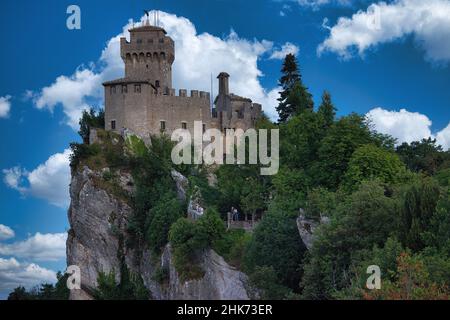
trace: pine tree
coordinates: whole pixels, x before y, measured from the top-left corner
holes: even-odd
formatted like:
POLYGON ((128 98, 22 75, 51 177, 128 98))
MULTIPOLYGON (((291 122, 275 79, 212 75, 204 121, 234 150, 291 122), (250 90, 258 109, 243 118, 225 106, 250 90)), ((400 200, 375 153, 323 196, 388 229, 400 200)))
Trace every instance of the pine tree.
POLYGON ((322 96, 322 101, 320 107, 319 105, 318 113, 321 117, 324 125, 324 128, 329 128, 333 124, 335 117, 336 113, 336 109, 333 104, 332 102, 330 93, 328 91, 324 91, 323 95, 322 96))
POLYGON ((313 103, 311 95, 307 90, 307 89, 302 83, 301 77, 296 59, 293 54, 288 54, 283 62, 283 66, 281 71, 283 75, 280 79, 279 84, 283 89, 280 93, 280 98, 278 98, 279 104, 276 109, 279 114, 279 122, 285 122, 293 115, 300 113, 305 110, 313 110, 313 103))

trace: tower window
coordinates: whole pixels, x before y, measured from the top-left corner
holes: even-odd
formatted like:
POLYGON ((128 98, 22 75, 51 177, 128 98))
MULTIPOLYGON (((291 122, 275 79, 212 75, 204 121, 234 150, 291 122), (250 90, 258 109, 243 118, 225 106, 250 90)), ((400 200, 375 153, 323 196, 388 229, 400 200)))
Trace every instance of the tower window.
POLYGON ((140 44, 142 43, 142 39, 137 39, 137 43, 140 44))
POLYGON ((166 129, 166 122, 164 121, 160 121, 160 129, 161 131, 165 131, 166 129))
POLYGON ((136 93, 140 93, 141 91, 141 85, 139 84, 135 84, 134 88, 134 92, 136 93))
POLYGON ((116 129, 116 122, 117 121, 113 120, 111 122, 111 129, 114 130, 116 129))
POLYGON ((127 93, 127 85, 122 85, 122 93, 127 93))
POLYGON ((186 122, 182 122, 181 125, 182 125, 182 129, 187 129, 187 123, 186 122))
POLYGON ((206 130, 206 124, 202 124, 202 129, 204 134, 206 130))
POLYGON ((157 80, 155 82, 155 87, 159 88, 160 86, 160 82, 161 81, 157 80))

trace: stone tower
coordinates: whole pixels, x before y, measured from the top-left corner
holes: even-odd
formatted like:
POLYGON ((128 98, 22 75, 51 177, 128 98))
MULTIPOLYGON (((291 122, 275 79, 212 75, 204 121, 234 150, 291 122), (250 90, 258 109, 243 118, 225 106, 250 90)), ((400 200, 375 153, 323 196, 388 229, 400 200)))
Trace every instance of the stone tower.
POLYGON ((239 128, 244 130, 254 127, 256 119, 261 115, 261 105, 254 103, 248 98, 237 96, 230 92, 229 83, 230 75, 225 72, 219 73, 219 92, 212 107, 209 92, 193 90, 179 89, 178 94, 172 86, 172 67, 175 57, 174 42, 162 27, 150 25, 148 19, 141 26, 130 28, 130 38, 129 42, 124 36, 120 40, 121 56, 125 65, 125 75, 121 78, 104 82, 105 110, 105 129, 123 133, 127 129, 144 138, 162 133, 169 134, 178 129, 188 129, 193 135, 196 122, 200 122, 203 131, 212 128, 218 129, 223 131, 228 128, 235 129, 239 128))
POLYGON ((174 46, 174 41, 166 35, 166 31, 162 28, 155 26, 151 26, 147 20, 143 26, 130 29, 130 41, 128 42, 125 38, 121 38, 121 56, 125 64, 125 78, 140 81, 147 81, 153 86, 155 90, 165 94, 172 88, 172 65, 175 59, 174 46))

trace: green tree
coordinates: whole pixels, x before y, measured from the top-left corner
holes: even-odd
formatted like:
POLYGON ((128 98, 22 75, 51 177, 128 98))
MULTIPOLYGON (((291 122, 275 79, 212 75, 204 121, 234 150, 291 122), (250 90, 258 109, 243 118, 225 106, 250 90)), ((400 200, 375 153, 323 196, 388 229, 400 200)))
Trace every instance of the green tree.
POLYGON ((242 193, 240 202, 243 209, 246 214, 253 216, 257 213, 258 210, 262 210, 266 207, 265 200, 265 191, 261 183, 254 178, 248 178, 243 188, 243 192, 242 193))
POLYGON ((272 267, 281 285, 290 288, 295 291, 299 292, 299 283, 301 276, 300 268, 304 253, 306 249, 300 237, 295 220, 296 216, 290 216, 278 211, 273 210, 266 213, 264 217, 255 229, 247 251, 246 260, 246 268, 249 274, 253 273, 258 266, 261 267, 265 266, 272 267))
POLYGON ((161 248, 168 242, 168 235, 171 225, 181 217, 183 213, 183 209, 179 201, 174 193, 170 192, 162 196, 162 198, 149 210, 146 221, 147 239, 154 251, 159 253, 161 248))
POLYGON ((307 299, 330 299, 336 291, 342 290, 350 285, 352 277, 351 265, 355 263, 355 258, 360 251, 370 250, 375 246, 382 247, 389 236, 397 231, 398 219, 398 198, 387 196, 384 186, 375 181, 361 183, 357 191, 342 200, 338 205, 335 212, 331 215, 330 222, 319 226, 316 230, 315 241, 311 250, 308 254, 301 283, 303 297, 307 299))
POLYGON ((10 292, 7 299, 10 300, 31 300, 35 298, 30 295, 30 293, 22 286, 18 286, 20 287, 16 287, 11 293, 10 292))
POLYGON ((199 229, 197 224, 193 221, 186 218, 179 218, 171 227, 169 233, 169 239, 173 249, 174 265, 181 278, 185 280, 199 278, 203 276, 203 270, 198 266, 197 262, 198 252, 205 248, 207 244, 204 237, 199 237, 199 229))
POLYGON ((220 217, 217 211, 213 209, 208 208, 202 217, 198 220, 197 224, 198 228, 198 236, 197 234, 198 239, 202 239, 199 242, 203 243, 205 247, 206 246, 210 247, 216 240, 220 239, 224 236, 225 232, 225 223, 220 217))
POLYGON ((416 252, 424 248, 425 246, 423 233, 428 230, 431 220, 436 210, 441 191, 438 184, 433 180, 429 178, 415 183, 411 185, 405 194, 401 211, 401 239, 404 246, 410 248, 416 252))
POLYGON ((332 102, 330 93, 328 91, 324 91, 323 95, 322 96, 322 101, 317 112, 321 118, 323 122, 323 127, 326 129, 330 128, 334 122, 336 113, 336 109, 332 102))
POLYGON ((318 160, 314 170, 315 181, 320 185, 335 191, 341 182, 348 168, 348 164, 355 150, 359 147, 366 144, 379 142, 373 136, 363 117, 356 114, 352 114, 343 117, 333 124, 323 139, 318 151, 318 160))
POLYGON ((104 112, 101 108, 97 113, 93 107, 88 110, 83 110, 82 116, 79 122, 80 128, 78 132, 82 138, 84 143, 89 145, 89 137, 91 128, 99 128, 103 129, 105 126, 104 112))
POLYGON ((345 187, 350 190, 355 189, 358 184, 365 180, 378 179, 383 182, 388 184, 397 183, 406 177, 406 170, 403 163, 395 153, 383 149, 371 144, 367 144, 360 147, 354 152, 349 162, 347 172, 345 173, 344 182, 345 187))
POLYGON ((444 152, 441 146, 436 144, 436 139, 429 138, 418 141, 414 141, 409 144, 405 142, 396 148, 396 151, 400 157, 410 170, 416 172, 423 172, 429 175, 435 174, 438 170, 446 161, 450 161, 450 155, 448 152, 444 152))
POLYGON ((283 62, 282 73, 282 77, 280 78, 279 85, 283 88, 280 93, 279 104, 276 109, 279 115, 279 122, 285 122, 293 115, 303 110, 310 110, 313 108, 313 104, 311 96, 303 84, 296 59, 293 54, 288 54, 283 62))
POLYGON ((138 275, 130 274, 126 267, 122 267, 122 270, 119 281, 116 280, 116 273, 112 271, 108 273, 100 272, 97 278, 97 287, 94 291, 94 298, 97 300, 147 300, 150 298, 150 294, 144 285, 142 278, 138 275))
POLYGON ((249 282, 251 286, 256 289, 259 294, 257 297, 262 300, 281 300, 286 298, 291 291, 290 289, 282 285, 280 285, 280 281, 272 266, 266 266, 258 267, 249 275, 249 282))

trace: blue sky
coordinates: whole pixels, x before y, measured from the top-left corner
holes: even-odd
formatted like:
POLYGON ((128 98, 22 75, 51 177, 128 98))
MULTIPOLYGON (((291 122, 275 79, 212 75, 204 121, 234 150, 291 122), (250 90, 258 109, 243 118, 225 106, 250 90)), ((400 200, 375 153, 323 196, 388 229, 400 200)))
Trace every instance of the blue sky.
POLYGON ((119 77, 122 71, 116 41, 131 18, 140 21, 143 9, 160 9, 162 23, 174 40, 177 48, 174 69, 174 87, 209 90, 209 75, 224 71, 231 73, 231 91, 248 96, 261 103, 268 114, 273 116, 282 54, 289 52, 297 53, 304 81, 318 105, 323 90, 329 90, 340 115, 356 112, 369 115, 378 130, 394 135, 401 141, 410 141, 431 135, 446 147, 450 147, 450 4, 448 0, 399 0, 377 5, 375 1, 301 0, 263 0, 117 1, 74 1, 48 0, 44 1, 6 0, 1 3, 0 24, 2 47, 0 54, 0 175, 0 261, 5 271, 0 271, 0 298, 4 297, 11 287, 21 281, 28 285, 50 279, 53 271, 65 269, 64 239, 68 226, 67 215, 68 143, 79 140, 76 131, 77 114, 87 105, 102 106, 101 82, 119 77), (81 30, 69 30, 66 26, 66 9, 72 3, 81 8, 81 30), (372 18, 380 20, 375 26, 371 25, 372 18), (34 275, 29 275, 30 265, 34 266, 34 275))

